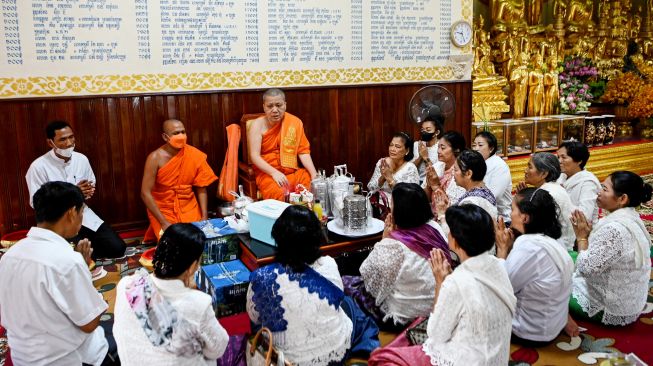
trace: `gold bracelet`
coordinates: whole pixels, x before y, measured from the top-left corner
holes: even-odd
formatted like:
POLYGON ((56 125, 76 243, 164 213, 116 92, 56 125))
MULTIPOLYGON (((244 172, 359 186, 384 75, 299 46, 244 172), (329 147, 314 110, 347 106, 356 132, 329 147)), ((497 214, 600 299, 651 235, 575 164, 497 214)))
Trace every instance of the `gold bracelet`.
POLYGON ((578 239, 577 237, 576 241, 578 242, 582 242, 583 241, 588 242, 588 239, 586 238, 582 238, 578 239))

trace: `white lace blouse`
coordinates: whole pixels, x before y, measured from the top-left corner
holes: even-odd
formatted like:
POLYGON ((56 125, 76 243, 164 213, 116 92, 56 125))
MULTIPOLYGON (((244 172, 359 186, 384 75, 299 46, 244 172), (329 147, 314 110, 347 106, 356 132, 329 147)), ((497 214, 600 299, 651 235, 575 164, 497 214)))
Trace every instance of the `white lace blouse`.
POLYGON ((579 253, 573 278, 572 296, 576 299, 581 307, 589 316, 593 316, 603 310, 602 323, 612 325, 625 325, 636 321, 646 303, 650 276, 650 237, 634 208, 622 208, 601 219, 589 236, 588 249, 579 253))
MULTIPOLYGON (((283 351, 286 359, 296 365, 312 365, 316 366, 327 365, 331 362, 341 362, 351 345, 352 322, 341 306, 336 309, 316 293, 310 292, 307 288, 301 287, 298 281, 292 281, 287 273, 278 273, 275 280, 278 285, 276 293, 281 296, 281 307, 284 311, 280 314, 287 323, 286 330, 273 332, 273 342, 276 347, 283 351)), ((342 290, 343 286, 341 277, 334 259, 328 256, 323 256, 314 262, 310 267, 342 290)), ((247 295, 247 311, 253 323, 260 323, 260 315, 256 310, 253 298, 255 294, 251 283, 247 295)))
MULTIPOLYGON (((433 304, 435 283, 430 266, 427 260, 417 254, 402 243, 392 238, 386 238, 379 241, 359 268, 367 291, 376 298, 376 304, 385 314, 384 321, 392 318, 395 324, 406 324, 420 316, 425 317, 430 313, 433 304)), ((431 221, 431 225, 439 231, 443 238, 447 237, 437 223, 431 221)))
MULTIPOLYGON (((420 179, 419 174, 416 166, 410 162, 405 162, 393 175, 396 184, 401 182, 408 183, 413 183, 420 184, 420 179)), ((381 189, 388 194, 389 199, 392 191, 387 181, 379 188, 378 181, 381 176, 381 170, 380 172, 381 162, 386 158, 382 158, 377 161, 373 175, 368 184, 368 189, 372 191, 377 189, 381 189)))
POLYGON ((441 366, 470 365, 504 366, 508 364, 511 332, 511 324, 516 302, 508 276, 499 259, 485 253, 466 260, 443 281, 435 308, 428 321, 427 330, 428 338, 421 348, 430 358, 432 364, 441 366))

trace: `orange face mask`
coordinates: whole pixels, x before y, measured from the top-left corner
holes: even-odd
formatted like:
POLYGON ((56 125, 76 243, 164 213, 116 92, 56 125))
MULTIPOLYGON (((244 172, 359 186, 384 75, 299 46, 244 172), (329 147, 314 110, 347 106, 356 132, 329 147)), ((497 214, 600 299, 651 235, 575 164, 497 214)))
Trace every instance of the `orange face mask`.
POLYGON ((187 141, 187 137, 186 134, 178 134, 169 137, 169 144, 173 147, 177 149, 180 149, 184 147, 187 141))

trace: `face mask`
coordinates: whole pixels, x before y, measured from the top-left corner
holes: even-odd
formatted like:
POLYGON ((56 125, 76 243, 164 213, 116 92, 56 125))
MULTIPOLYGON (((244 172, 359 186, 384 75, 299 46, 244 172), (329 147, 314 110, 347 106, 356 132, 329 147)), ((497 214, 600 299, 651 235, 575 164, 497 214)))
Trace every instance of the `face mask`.
POLYGON ((70 158, 74 149, 75 146, 73 145, 74 146, 64 149, 63 149, 55 147, 54 149, 55 153, 65 158, 70 158))
POLYGON ((421 132, 421 140, 424 141, 430 141, 434 138, 435 134, 434 132, 428 133, 430 132, 421 132))
POLYGON ((173 147, 177 149, 180 149, 184 147, 187 141, 187 136, 184 134, 179 134, 169 137, 169 144, 173 147))

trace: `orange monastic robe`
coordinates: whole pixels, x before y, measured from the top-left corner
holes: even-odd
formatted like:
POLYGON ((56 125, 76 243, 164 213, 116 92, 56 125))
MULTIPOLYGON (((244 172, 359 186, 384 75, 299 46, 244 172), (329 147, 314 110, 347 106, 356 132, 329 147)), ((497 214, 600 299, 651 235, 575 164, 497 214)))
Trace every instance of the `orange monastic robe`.
MULTIPOLYGON (((308 140, 305 135, 302 121, 295 116, 289 113, 285 113, 282 121, 271 128, 263 134, 262 139, 260 156, 268 163, 276 169, 285 174, 290 184, 289 190, 293 190, 297 184, 301 184, 310 189, 311 178, 307 170, 299 167, 297 162, 299 154, 310 154, 310 145, 308 140)), ((270 176, 254 166, 254 170, 256 174, 256 182, 259 190, 264 199, 271 199, 284 200, 284 189, 277 184, 270 176)))
MULTIPOLYGON (((192 187, 206 187, 218 179, 206 161, 207 155, 191 145, 186 145, 171 160, 158 170, 156 177, 156 181, 151 193, 160 211, 170 223, 188 223, 201 220, 202 216, 200 208, 192 187)), ((151 229, 158 239, 161 225, 148 209, 148 215, 151 229)))

